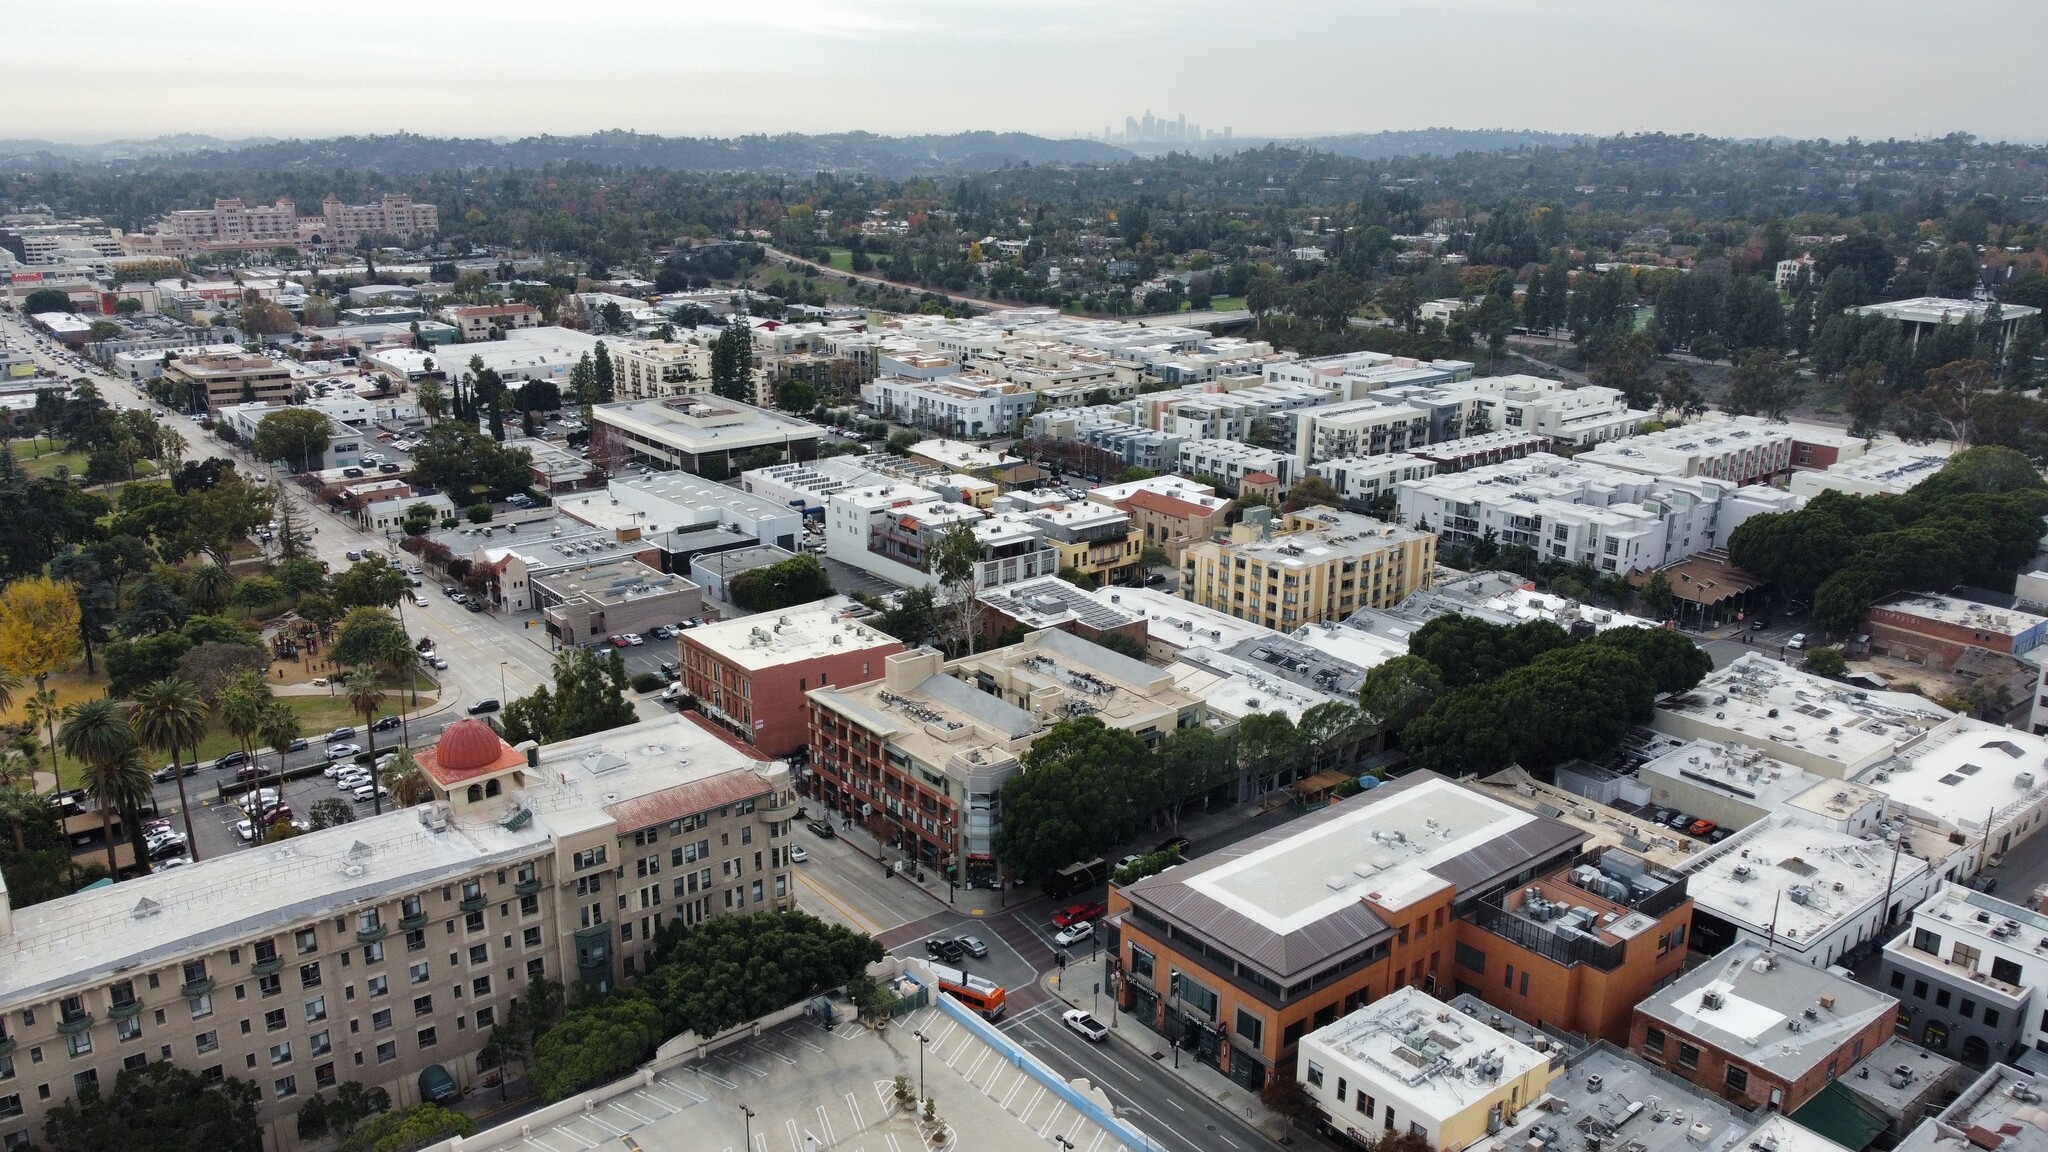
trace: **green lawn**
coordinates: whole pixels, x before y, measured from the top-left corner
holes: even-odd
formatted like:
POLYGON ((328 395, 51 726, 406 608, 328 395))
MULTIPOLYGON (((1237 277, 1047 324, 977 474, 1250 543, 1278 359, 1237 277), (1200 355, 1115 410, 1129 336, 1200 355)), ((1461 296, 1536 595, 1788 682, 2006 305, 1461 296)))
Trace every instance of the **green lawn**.
POLYGON ((56 475, 57 468, 61 465, 67 468, 72 477, 83 477, 88 465, 88 454, 81 452, 47 450, 39 457, 31 456, 22 447, 16 447, 16 453, 18 462, 23 472, 33 477, 46 478, 56 475))
POLYGON ((1210 309, 1219 312, 1239 310, 1245 308, 1245 299, 1241 297, 1234 297, 1221 296, 1212 298, 1210 309))
POLYGON ((853 272, 850 249, 830 249, 830 257, 829 266, 832 270, 844 273, 853 272))

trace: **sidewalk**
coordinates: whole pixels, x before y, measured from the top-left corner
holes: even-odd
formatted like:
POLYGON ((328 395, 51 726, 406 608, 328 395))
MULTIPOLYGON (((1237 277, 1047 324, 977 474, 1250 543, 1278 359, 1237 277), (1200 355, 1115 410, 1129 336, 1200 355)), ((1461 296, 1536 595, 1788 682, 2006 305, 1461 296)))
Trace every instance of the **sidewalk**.
MULTIPOLYGON (((1248 1123, 1252 1127, 1275 1141, 1286 1142, 1292 1133, 1286 1119, 1266 1108, 1256 1094, 1229 1079, 1224 1073, 1196 1059, 1190 1051, 1180 1051, 1177 1068, 1167 1038, 1122 1012, 1112 1012, 1114 1022, 1098 1014, 1097 1019, 1110 1027, 1112 1038, 1129 1047, 1161 1073, 1177 1077, 1187 1086, 1248 1123)), ((1048 973, 1039 979, 1047 991, 1068 1006, 1097 1012, 1098 998, 1090 991, 1097 981, 1082 965, 1072 965, 1065 971, 1078 976, 1072 987, 1062 987, 1061 973, 1048 973)))

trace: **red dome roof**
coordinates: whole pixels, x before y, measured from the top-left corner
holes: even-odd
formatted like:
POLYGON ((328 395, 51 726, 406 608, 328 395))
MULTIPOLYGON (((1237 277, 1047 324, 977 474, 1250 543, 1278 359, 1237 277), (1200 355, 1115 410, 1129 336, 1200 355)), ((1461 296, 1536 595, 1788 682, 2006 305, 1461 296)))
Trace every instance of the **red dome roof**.
POLYGON ((439 739, 436 749, 436 763, 442 770, 458 772, 486 768, 499 759, 503 746, 498 734, 484 721, 474 718, 465 718, 446 728, 439 739))

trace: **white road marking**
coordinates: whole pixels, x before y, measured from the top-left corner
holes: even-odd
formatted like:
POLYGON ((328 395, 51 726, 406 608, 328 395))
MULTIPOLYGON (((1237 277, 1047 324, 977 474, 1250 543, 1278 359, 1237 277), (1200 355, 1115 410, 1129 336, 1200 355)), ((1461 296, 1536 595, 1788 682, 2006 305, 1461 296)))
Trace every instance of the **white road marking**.
POLYGON ((857 1097, 850 1092, 845 1094, 846 1103, 855 1123, 856 1129, 866 1127, 866 1123, 862 1114, 857 1097))
POLYGON ((1066 1108, 1065 1102, 1061 1100, 1056 1100, 1054 1108, 1045 1121, 1037 1130, 1038 1135, 1042 1138, 1050 1131, 1061 1114, 1066 1108))
POLYGON ((816 1109, 820 1128, 824 1131, 824 1138, 822 1142, 828 1145, 837 1142, 833 1131, 826 1106, 820 1104, 816 1109))

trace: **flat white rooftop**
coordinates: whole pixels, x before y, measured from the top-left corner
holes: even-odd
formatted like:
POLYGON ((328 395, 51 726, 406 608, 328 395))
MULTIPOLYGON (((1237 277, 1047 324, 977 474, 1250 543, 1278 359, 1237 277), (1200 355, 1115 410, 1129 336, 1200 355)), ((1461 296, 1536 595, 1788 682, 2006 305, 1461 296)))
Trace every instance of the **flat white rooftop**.
POLYGON ((1341 1066, 1325 1070, 1326 1077, 1347 1071, 1383 1099, 1395 1099, 1439 1122, 1464 1112, 1494 1088, 1548 1064, 1551 1057, 1417 989, 1403 987, 1312 1033, 1304 1039, 1302 1051, 1310 1060, 1325 1057, 1341 1066))
MULTIPOLYGON (((1696 907, 1762 936, 1775 919, 1776 935, 1793 948, 1824 935, 1885 895, 1893 864, 1894 846, 1882 840, 1868 841, 1847 833, 1795 823, 1782 813, 1775 813, 1705 853, 1687 868, 1694 880, 1688 885, 1696 907)), ((1898 853, 1897 876, 1901 881, 1933 865, 1910 851, 1898 853)))
POLYGON ((1247 715, 1280 712, 1297 723, 1305 712, 1324 703, 1353 704, 1349 698, 1322 692, 1274 676, 1264 667, 1212 649, 1193 648, 1186 651, 1167 669, 1183 693, 1202 699, 1211 716, 1232 721, 1242 720, 1247 715))
POLYGON ((1331 657, 1367 670, 1408 652, 1406 640, 1397 640, 1345 624, 1318 622, 1303 626, 1291 634, 1292 638, 1331 657))
POLYGON ((1429 780, 1383 802, 1372 803, 1189 879, 1186 884, 1276 934, 1287 934, 1363 899, 1384 908, 1400 909, 1450 884, 1429 871, 1432 866, 1477 848, 1534 821, 1536 817, 1444 780, 1429 780))
POLYGON ((1932 702, 1906 693, 1860 690, 1799 671, 1782 662, 1751 651, 1708 676, 1690 692, 1661 701, 1651 727, 1675 735, 1735 739, 1812 770, 1821 761, 1842 765, 1844 776, 1907 747, 1952 715, 1932 702))
POLYGON ((1983 833, 1988 818, 1994 828, 2037 805, 2048 790, 2048 739, 2023 731, 1959 716, 1934 731, 1915 746, 1857 776, 1858 784, 1887 796, 1893 805, 1975 837, 1983 833))
POLYGON ((2002 608, 1956 597, 1936 594, 1914 594, 1887 599, 1876 606, 1880 609, 1900 613, 2005 637, 2009 639, 2048 624, 2048 617, 2014 608, 2002 608))
POLYGON ((782 665, 847 652, 893 645, 901 642, 845 616, 854 603, 846 597, 833 598, 780 612, 748 616, 701 626, 684 633, 684 643, 699 645, 736 665, 750 669, 782 665))
POLYGON ((1203 646, 1226 648, 1247 639, 1277 635, 1273 630, 1150 588, 1111 587, 1098 589, 1088 594, 1104 605, 1146 618, 1149 637, 1180 648, 1203 646))

